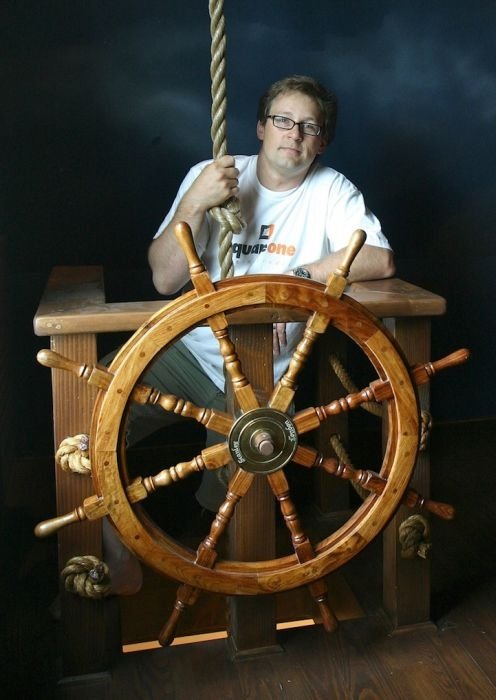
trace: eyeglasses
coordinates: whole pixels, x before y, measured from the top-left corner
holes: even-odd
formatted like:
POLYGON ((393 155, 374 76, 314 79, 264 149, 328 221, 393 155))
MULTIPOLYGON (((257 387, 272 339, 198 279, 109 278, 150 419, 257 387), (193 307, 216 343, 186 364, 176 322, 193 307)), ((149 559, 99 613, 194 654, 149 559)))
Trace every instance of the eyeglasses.
POLYGON ((309 122, 296 122, 288 117, 277 115, 267 115, 267 119, 271 118, 275 127, 285 130, 290 130, 294 128, 294 126, 298 126, 305 135, 318 136, 321 134, 322 127, 320 125, 309 122))

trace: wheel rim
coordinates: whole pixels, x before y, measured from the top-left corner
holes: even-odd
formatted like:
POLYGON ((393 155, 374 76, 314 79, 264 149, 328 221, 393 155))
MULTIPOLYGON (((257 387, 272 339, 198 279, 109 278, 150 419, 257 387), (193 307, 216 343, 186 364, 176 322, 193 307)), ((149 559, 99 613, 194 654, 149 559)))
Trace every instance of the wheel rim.
POLYGON ((136 554, 159 572, 194 586, 222 593, 256 594, 284 590, 310 583, 341 566, 358 553, 381 531, 397 508, 407 487, 415 464, 419 431, 417 398, 406 364, 396 343, 378 321, 363 307, 345 295, 337 300, 325 294, 323 285, 303 280, 288 281, 288 276, 261 275, 222 281, 216 284, 216 291, 199 297, 193 291, 172 302, 149 320, 120 351, 110 367, 114 377, 107 391, 99 395, 93 416, 91 461, 97 490, 107 502, 111 518, 124 540, 136 554), (249 309, 299 309, 309 313, 316 310, 329 316, 332 325, 356 343, 368 357, 380 378, 390 381, 393 397, 388 404, 389 436, 381 472, 387 482, 381 494, 370 495, 344 525, 314 546, 315 558, 301 564, 294 555, 263 562, 220 561, 211 570, 194 563, 195 553, 172 540, 127 500, 120 462, 122 424, 130 394, 143 372, 156 356, 190 330, 214 314, 249 309))

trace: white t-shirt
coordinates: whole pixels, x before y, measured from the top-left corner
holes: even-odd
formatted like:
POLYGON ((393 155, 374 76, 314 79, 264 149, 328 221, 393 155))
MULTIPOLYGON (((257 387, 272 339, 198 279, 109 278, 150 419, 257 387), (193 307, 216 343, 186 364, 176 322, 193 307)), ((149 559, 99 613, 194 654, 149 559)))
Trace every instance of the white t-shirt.
MULTIPOLYGON (((280 193, 261 186, 256 174, 257 156, 236 156, 235 160, 239 173, 239 200, 242 214, 247 224, 241 232, 232 237, 234 276, 262 273, 282 274, 320 259, 346 247, 352 232, 361 227, 367 234, 366 244, 389 249, 389 243, 381 231, 380 222, 366 207, 361 193, 346 177, 333 169, 314 162, 301 186, 280 193)), ((224 390, 223 360, 216 340, 209 327, 199 327, 187 334, 182 340, 207 374, 220 389, 224 390)), ((214 282, 220 279, 221 271, 218 256, 218 243, 219 225, 208 213, 196 240, 197 251, 214 282)), ((277 381, 285 370, 302 332, 302 324, 288 324, 287 331, 288 344, 286 350, 274 362, 274 374, 277 381)), ((205 161, 194 166, 183 180, 171 209, 154 237, 158 237, 173 217, 179 202, 203 168, 212 161, 205 161)))

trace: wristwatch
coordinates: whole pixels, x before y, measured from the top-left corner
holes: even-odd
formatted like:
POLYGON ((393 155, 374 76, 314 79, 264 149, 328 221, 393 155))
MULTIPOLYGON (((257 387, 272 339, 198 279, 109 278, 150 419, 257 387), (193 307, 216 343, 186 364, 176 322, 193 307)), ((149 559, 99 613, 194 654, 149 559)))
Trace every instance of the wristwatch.
POLYGON ((307 269, 303 267, 297 267, 292 271, 295 276, 304 278, 309 279, 311 279, 311 275, 308 269, 307 269))

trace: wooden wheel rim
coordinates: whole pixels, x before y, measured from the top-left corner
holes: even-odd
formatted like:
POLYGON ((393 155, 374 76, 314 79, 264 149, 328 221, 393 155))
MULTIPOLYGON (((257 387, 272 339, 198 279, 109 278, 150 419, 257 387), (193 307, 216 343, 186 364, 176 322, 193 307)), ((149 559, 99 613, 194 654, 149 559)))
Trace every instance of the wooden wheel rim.
POLYGON ((269 593, 297 587, 312 582, 346 563, 378 535, 398 507, 412 475, 419 442, 419 414, 416 393, 401 352, 394 340, 375 317, 359 304, 345 295, 337 300, 324 293, 324 286, 312 281, 276 275, 259 275, 225 280, 216 284, 216 291, 199 297, 194 290, 168 304, 139 329, 117 355, 109 369, 115 375, 107 391, 99 393, 92 420, 91 461, 96 490, 106 502, 110 517, 126 544, 151 567, 163 574, 197 587, 226 594, 248 594, 269 593), (130 394, 143 372, 158 353, 176 341, 190 329, 205 322, 212 314, 249 309, 288 308, 322 312, 329 316, 332 325, 352 339, 365 352, 381 378, 389 380, 393 396, 388 408, 389 436, 381 472, 387 483, 382 494, 371 494, 345 524, 325 539, 314 545, 316 556, 308 562, 300 563, 294 555, 258 562, 219 561, 212 570, 195 564, 193 552, 171 539, 128 502, 119 467, 122 421, 130 394))

